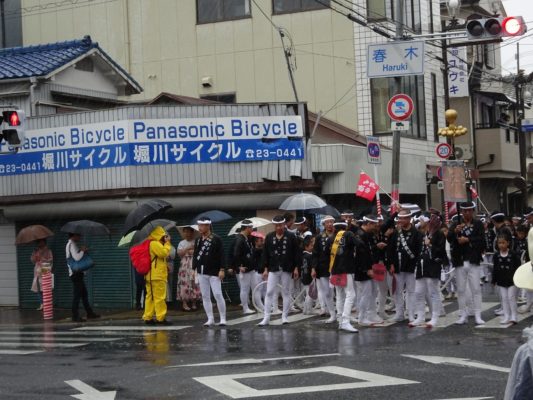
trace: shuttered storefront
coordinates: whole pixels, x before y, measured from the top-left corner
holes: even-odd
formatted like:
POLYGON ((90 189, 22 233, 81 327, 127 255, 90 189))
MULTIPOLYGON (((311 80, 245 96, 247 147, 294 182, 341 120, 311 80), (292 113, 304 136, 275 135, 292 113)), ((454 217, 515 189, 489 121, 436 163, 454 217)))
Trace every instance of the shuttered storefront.
MULTIPOLYGON (((96 265, 86 273, 86 282, 91 304, 97 309, 128 309, 132 307, 135 295, 133 273, 129 262, 128 247, 116 247, 122 235, 123 218, 117 219, 101 219, 97 221, 103 223, 111 230, 111 236, 88 236, 82 238, 82 242, 90 248, 90 254, 96 265)), ((55 307, 70 309, 72 299, 72 287, 68 274, 65 257, 65 247, 68 240, 67 233, 60 232, 60 228, 69 220, 57 220, 53 221, 39 221, 20 223, 16 225, 17 232, 24 227, 33 224, 42 224, 48 227, 57 234, 48 239, 48 244, 54 255, 54 272, 55 276, 54 303, 55 307)), ((17 246, 17 258, 19 285, 20 308, 34 308, 38 306, 38 296, 30 290, 33 277, 33 265, 30 258, 33 249, 32 245, 17 246)), ((233 237, 226 235, 232 226, 241 219, 255 215, 254 211, 230 211, 233 219, 213 224, 214 230, 222 239, 227 253, 233 237)), ((236 304, 239 304, 239 289, 235 276, 228 276, 223 283, 223 287, 226 300, 236 304)), ((186 214, 177 214, 167 213, 164 217, 176 221, 180 224, 189 223, 196 213, 186 214)), ((175 299, 179 261, 176 259, 174 272, 172 276, 172 298, 175 299)), ((172 242, 175 247, 181 239, 178 232, 172 231, 172 242)))

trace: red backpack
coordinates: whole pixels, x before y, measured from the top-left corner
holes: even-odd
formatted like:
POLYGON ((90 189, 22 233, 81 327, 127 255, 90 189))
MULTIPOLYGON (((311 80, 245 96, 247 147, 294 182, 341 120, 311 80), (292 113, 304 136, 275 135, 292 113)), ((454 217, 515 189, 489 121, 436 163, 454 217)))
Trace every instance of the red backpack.
POLYGON ((151 239, 147 239, 141 243, 130 248, 129 253, 130 259, 133 266, 137 272, 142 275, 145 275, 150 272, 152 260, 150 256, 150 247, 151 239))

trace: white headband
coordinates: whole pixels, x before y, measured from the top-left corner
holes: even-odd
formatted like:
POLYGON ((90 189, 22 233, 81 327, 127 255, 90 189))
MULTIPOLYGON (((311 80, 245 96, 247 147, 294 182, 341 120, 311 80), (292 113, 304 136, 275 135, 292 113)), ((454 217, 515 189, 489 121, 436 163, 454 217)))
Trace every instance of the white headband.
POLYGON ((211 225, 212 221, 207 219, 204 220, 200 219, 201 220, 197 220, 197 224, 199 225, 202 224, 206 224, 211 225))
POLYGON ((362 221, 367 222, 377 223, 380 221, 377 219, 372 219, 365 216, 364 216, 362 220, 362 221))

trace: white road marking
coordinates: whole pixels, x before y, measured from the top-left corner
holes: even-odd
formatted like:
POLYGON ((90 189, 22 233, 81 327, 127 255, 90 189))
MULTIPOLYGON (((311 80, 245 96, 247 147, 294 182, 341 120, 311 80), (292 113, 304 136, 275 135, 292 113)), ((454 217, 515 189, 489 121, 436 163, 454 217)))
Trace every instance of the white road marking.
MULTIPOLYGON (((459 318, 460 312, 461 311, 457 310, 456 311, 449 313, 444 317, 439 318, 439 322, 438 322, 437 326, 433 327, 433 329, 438 329, 448 327, 454 324, 457 319, 459 318)), ((483 312, 499 304, 500 303, 492 302, 483 302, 481 308, 482 306, 482 312, 483 312)))
POLYGON ((224 361, 213 362, 205 363, 189 364, 172 366, 166 367, 169 368, 189 367, 202 366, 208 366, 231 365, 254 364, 260 364, 266 362, 272 361, 289 360, 293 360, 311 358, 325 357, 336 356, 340 356, 340 353, 331 353, 327 354, 321 354, 302 356, 297 356, 281 357, 261 359, 256 359, 252 358, 246 359, 240 359, 224 361))
POLYGON ((446 364, 457 365, 467 367, 471 367, 481 369, 491 370, 505 373, 509 373, 511 368, 506 368, 475 361, 470 361, 469 359, 450 357, 433 356, 415 355, 411 355, 403 354, 402 356, 420 360, 434 364, 446 364))
POLYGON ((258 320, 263 319, 263 314, 261 313, 258 313, 254 314, 241 317, 236 319, 226 321, 228 326, 236 325, 244 323, 258 320))
POLYGON ((192 327, 190 326, 140 326, 136 325, 134 326, 95 326, 75 328, 72 330, 77 331, 176 331, 192 327))
POLYGON ((25 348, 27 347, 48 348, 52 347, 61 348, 71 348, 84 346, 90 344, 86 342, 82 343, 65 343, 43 342, 0 342, 0 348, 5 347, 21 347, 25 348))
POLYGON ((45 352, 42 350, 14 350, 0 349, 0 355, 23 355, 39 353, 45 352))
POLYGON ((116 396, 116 391, 101 392, 89 385, 79 380, 64 381, 72 387, 83 394, 72 395, 70 396, 82 400, 114 400, 116 396))
MULTIPOLYGON (((314 314, 312 315, 305 315, 301 313, 297 314, 288 316, 287 321, 288 319, 289 323, 296 322, 311 318, 318 316, 314 314)), ((282 320, 280 319, 282 318, 271 321, 270 320, 270 325, 277 326, 282 325, 282 320)))
POLYGON ((495 399, 492 397, 477 397, 473 398, 463 398, 445 399, 438 399, 441 400, 484 400, 495 399))
MULTIPOLYGON (((500 323, 502 316, 498 316, 498 317, 492 319, 488 321, 483 325, 476 326, 477 329, 504 329, 513 326, 513 324, 500 324, 500 323)), ((519 322, 528 318, 532 316, 533 314, 529 313, 525 313, 527 314, 518 314, 517 322, 519 322)))
POLYGON ((342 367, 332 366, 305 369, 270 371, 251 373, 198 377, 193 378, 193 379, 221 393, 234 399, 267 396, 277 396, 291 394, 310 393, 326 391, 364 388, 396 385, 415 384, 419 382, 370 373, 342 367), (270 377, 288 375, 309 374, 311 373, 326 373, 338 375, 358 380, 357 382, 349 383, 293 387, 277 388, 258 390, 237 381, 238 379, 259 378, 264 380, 270 377))
POLYGON ((2 336, 0 339, 3 341, 17 341, 23 343, 29 342, 30 343, 37 341, 54 342, 85 342, 89 341, 94 342, 108 342, 120 340, 120 338, 91 338, 87 337, 69 338, 63 337, 59 338, 49 337, 43 336, 45 337, 18 337, 15 335, 10 336, 2 336))

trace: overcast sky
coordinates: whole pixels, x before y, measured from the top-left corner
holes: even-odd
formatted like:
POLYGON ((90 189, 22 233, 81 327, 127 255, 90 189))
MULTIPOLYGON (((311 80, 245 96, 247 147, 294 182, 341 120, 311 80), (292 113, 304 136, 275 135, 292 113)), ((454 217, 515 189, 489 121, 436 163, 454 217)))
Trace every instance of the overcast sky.
MULTIPOLYGON (((525 70, 528 73, 533 71, 533 0, 502 0, 508 16, 522 16, 526 22, 528 27, 528 32, 518 41, 520 54, 520 68, 525 70)), ((501 49, 502 63, 502 75, 506 75, 511 72, 516 74, 516 61, 515 57, 516 51, 516 38, 504 39, 501 49)))

